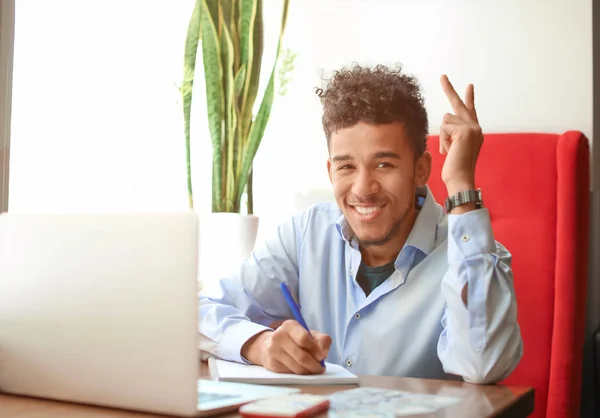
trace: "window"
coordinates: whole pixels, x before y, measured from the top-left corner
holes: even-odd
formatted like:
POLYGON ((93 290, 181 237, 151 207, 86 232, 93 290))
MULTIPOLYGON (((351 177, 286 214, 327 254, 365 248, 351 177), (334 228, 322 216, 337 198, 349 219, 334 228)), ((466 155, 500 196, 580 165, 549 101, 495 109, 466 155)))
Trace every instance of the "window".
POLYGON ((52 0, 16 0, 16 11, 10 204, 10 211, 82 211, 171 210, 187 209, 184 142, 182 131, 182 116, 177 85, 182 76, 183 48, 187 25, 194 0, 52 0))
MULTIPOLYGON (((16 0, 12 146, 10 174, 10 210, 55 212, 143 210, 187 210, 187 198, 183 120, 178 86, 182 77, 184 41, 195 0, 16 0)), ((302 97, 276 97, 271 119, 255 161, 254 187, 255 213, 261 217, 260 227, 269 229, 294 210, 294 194, 314 178, 326 179, 324 146, 318 105, 311 88, 318 79, 319 73, 310 69, 314 80, 309 80, 302 97), (298 116, 300 108, 310 110, 312 123, 301 140, 290 131, 308 125, 298 116), (312 143, 322 148, 317 165, 290 164, 301 156, 316 155, 312 143)), ((211 147, 206 123, 203 78, 201 73, 196 76, 195 117, 192 127, 192 162, 195 209, 201 212, 210 211, 211 147)), ((282 5, 281 0, 265 0, 265 50, 262 83, 266 84, 276 45, 282 5)), ((294 30, 290 19, 286 33, 295 49, 302 41, 302 31, 294 30)), ((296 28, 301 22, 308 9, 299 11, 296 28)), ((302 79, 301 71, 294 71, 292 83, 302 79)))

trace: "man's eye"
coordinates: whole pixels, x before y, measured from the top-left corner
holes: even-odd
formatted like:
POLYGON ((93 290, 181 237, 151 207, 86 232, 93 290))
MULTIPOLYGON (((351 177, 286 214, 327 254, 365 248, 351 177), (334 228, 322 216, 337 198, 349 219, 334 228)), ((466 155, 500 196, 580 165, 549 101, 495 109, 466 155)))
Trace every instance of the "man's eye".
POLYGON ((380 168, 387 168, 392 167, 392 165, 388 163, 379 163, 377 167, 380 168))
POLYGON ((338 167, 338 170, 345 170, 353 168, 351 165, 345 165, 338 167))

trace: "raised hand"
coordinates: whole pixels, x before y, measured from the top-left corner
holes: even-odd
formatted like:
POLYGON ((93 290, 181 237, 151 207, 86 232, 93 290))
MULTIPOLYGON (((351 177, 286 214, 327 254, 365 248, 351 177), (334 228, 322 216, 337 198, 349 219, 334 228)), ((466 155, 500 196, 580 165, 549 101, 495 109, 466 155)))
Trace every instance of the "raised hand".
POLYGON ((442 75, 441 80, 442 87, 452 106, 454 113, 448 113, 444 115, 440 131, 440 154, 448 153, 442 170, 442 179, 446 185, 449 195, 465 190, 473 189, 475 185, 475 169, 480 149, 483 142, 483 134, 477 118, 474 102, 474 87, 471 83, 467 86, 464 103, 460 98, 446 75, 442 75))

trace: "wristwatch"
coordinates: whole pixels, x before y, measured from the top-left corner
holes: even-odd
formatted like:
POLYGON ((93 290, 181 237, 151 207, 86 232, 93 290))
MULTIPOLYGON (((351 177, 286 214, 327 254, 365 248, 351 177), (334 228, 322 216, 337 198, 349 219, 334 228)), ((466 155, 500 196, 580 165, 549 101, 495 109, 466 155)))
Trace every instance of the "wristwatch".
POLYGON ((445 201, 445 207, 447 214, 456 207, 471 202, 475 202, 477 209, 483 208, 483 203, 481 189, 477 189, 475 190, 468 190, 459 192, 453 195, 448 197, 445 201))

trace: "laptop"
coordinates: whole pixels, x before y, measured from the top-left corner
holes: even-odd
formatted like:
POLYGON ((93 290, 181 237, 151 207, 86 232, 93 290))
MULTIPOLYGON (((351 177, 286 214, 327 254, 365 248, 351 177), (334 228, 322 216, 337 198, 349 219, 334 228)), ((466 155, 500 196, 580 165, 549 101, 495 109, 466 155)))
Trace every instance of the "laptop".
POLYGON ((35 214, 4 213, 0 215, 0 392, 176 416, 203 416, 234 410, 246 403, 258 399, 298 392, 291 388, 199 380, 198 285, 198 217, 192 211, 175 213, 35 214))

